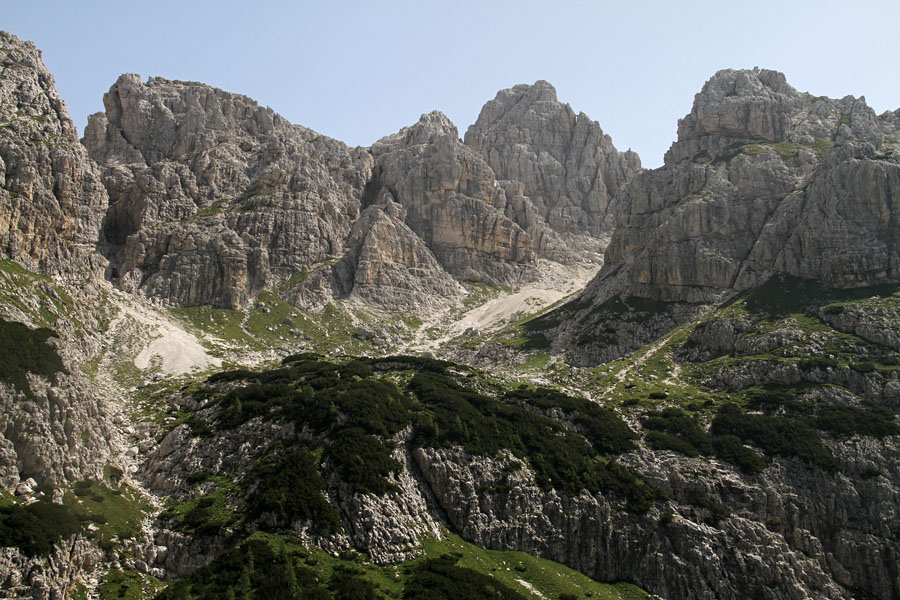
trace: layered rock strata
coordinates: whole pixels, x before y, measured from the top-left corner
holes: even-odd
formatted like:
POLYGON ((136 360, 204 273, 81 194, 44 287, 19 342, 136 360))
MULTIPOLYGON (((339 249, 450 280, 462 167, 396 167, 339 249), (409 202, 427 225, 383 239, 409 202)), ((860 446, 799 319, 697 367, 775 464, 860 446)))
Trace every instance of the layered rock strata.
POLYGON ((695 98, 693 111, 679 122, 679 139, 667 153, 664 167, 638 176, 624 191, 616 213, 617 227, 606 255, 606 264, 594 287, 615 274, 627 272, 626 293, 664 301, 712 302, 762 283, 775 272, 815 279, 834 287, 853 287, 900 279, 897 191, 900 187, 900 163, 894 155, 898 147, 893 112, 879 117, 860 99, 832 100, 798 92, 788 85, 781 73, 764 70, 718 72, 695 98))
MULTIPOLYGON (((876 116, 862 98, 829 99, 795 91, 778 72, 757 69, 746 71, 719 71, 695 98, 692 112, 679 122, 679 138, 667 153, 663 168, 642 172, 620 190, 615 212, 616 228, 606 252, 604 267, 576 303, 595 313, 610 301, 629 302, 629 297, 672 304, 661 312, 677 310, 676 323, 696 315, 703 305, 713 304, 761 284, 777 273, 814 279, 833 287, 846 288, 900 281, 900 205, 900 146, 897 134, 897 112, 876 116)), ((611 330, 614 344, 633 350, 663 332, 653 328, 624 337, 611 330)), ((604 325, 589 318, 580 325, 570 325, 564 337, 570 341, 604 325)), ((605 361, 621 354, 573 350, 579 362, 605 361)))
POLYGON ((633 152, 619 152, 597 122, 558 101, 555 88, 546 81, 539 81, 532 85, 520 85, 498 92, 497 96, 484 106, 477 120, 466 132, 465 143, 483 156, 506 192, 505 213, 528 232, 535 241, 535 251, 543 257, 562 262, 572 261, 574 251, 586 257, 602 254, 613 226, 609 208, 620 187, 641 170, 639 157, 633 152))
POLYGON ((508 282, 522 276, 525 269, 535 261, 530 237, 523 229, 504 215, 495 205, 502 203, 505 193, 497 184, 492 171, 481 157, 460 142, 456 127, 441 113, 433 112, 422 116, 419 122, 379 141, 372 148, 376 169, 375 190, 385 190, 407 211, 406 222, 426 243, 446 270, 460 279, 496 284, 508 282))
POLYGON ((110 261, 109 277, 119 288, 180 306, 206 304, 241 309, 261 290, 302 275, 305 283, 287 293, 293 302, 308 308, 338 297, 354 297, 390 309, 402 309, 401 299, 418 298, 417 305, 446 304, 456 299, 462 290, 447 277, 496 285, 534 279, 536 257, 567 263, 585 259, 598 263, 607 239, 609 204, 619 186, 641 168, 634 153, 618 153, 596 123, 556 101, 553 88, 544 82, 503 91, 485 109, 463 144, 454 125, 438 111, 423 115, 419 122, 366 148, 351 148, 289 122, 245 97, 196 83, 123 75, 104 97, 105 112, 91 116, 83 142, 101 168, 111 202, 100 235, 100 250, 110 261), (385 229, 391 222, 405 226, 390 232, 405 250, 398 254, 386 245, 385 229), (381 213, 367 209, 397 203, 403 212, 381 213), (367 254, 359 257, 360 240, 367 236, 367 254), (369 236, 373 224, 382 228, 369 236))
POLYGON ((55 86, 53 77, 43 63, 40 52, 34 45, 0 30, 0 255, 17 261, 31 269, 58 275, 70 274, 76 271, 102 271, 102 260, 92 254, 108 201, 98 170, 78 141, 77 131, 55 86))
POLYGON ((110 276, 119 287, 177 305, 209 304, 232 308, 244 307, 258 291, 315 263, 339 257, 352 222, 358 217, 361 196, 371 171, 371 158, 365 153, 290 123, 252 100, 200 84, 152 78, 144 83, 135 75, 123 75, 104 97, 105 112, 91 116, 83 141, 93 158, 103 165, 103 180, 110 193, 110 208, 104 222, 100 248, 113 264, 110 276))

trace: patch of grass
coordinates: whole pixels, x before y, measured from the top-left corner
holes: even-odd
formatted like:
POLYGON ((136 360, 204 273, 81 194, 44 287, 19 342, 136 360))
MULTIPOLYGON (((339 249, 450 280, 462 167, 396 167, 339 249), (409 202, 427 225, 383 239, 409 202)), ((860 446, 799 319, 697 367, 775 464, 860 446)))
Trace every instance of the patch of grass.
POLYGON ((458 536, 445 532, 442 539, 426 540, 421 558, 395 565, 375 565, 362 554, 347 550, 336 556, 315 548, 304 548, 293 537, 257 532, 239 546, 227 551, 212 563, 173 583, 159 596, 160 600, 181 599, 209 600, 234 597, 360 600, 391 598, 426 598, 529 598, 539 594, 546 598, 589 598, 597 600, 636 600, 648 598, 647 594, 633 585, 624 583, 612 584, 597 582, 567 567, 522 553, 484 550, 464 541, 458 536), (527 582, 535 592, 530 591, 521 582, 527 582), (447 589, 450 578, 456 585, 447 589))
POLYGON ((472 309, 498 297, 504 292, 508 293, 512 293, 512 288, 508 286, 491 286, 487 284, 475 282, 465 282, 464 285, 468 291, 467 295, 463 300, 463 310, 464 312, 472 309))
POLYGON ((242 516, 231 508, 230 502, 232 497, 239 493, 239 486, 226 476, 207 476, 202 479, 213 484, 207 493, 185 502, 174 505, 162 512, 158 517, 163 520, 174 520, 177 528, 199 535, 214 535, 220 532, 223 528, 235 526, 241 522, 242 516))
POLYGON ((813 145, 812 144, 811 149, 821 158, 825 156, 829 150, 835 146, 835 142, 819 137, 815 137, 813 145))
POLYGON ((109 570, 101 581, 98 591, 100 600, 143 600, 152 598, 164 588, 165 584, 157 578, 141 573, 134 569, 114 569, 109 570))
POLYGON ((279 290, 284 291, 290 290, 300 284, 308 277, 309 273, 308 269, 303 269, 293 274, 282 282, 279 286, 279 290))
POLYGON ((581 598, 590 598, 598 600, 634 600, 647 598, 647 594, 635 586, 627 583, 614 584, 597 582, 576 571, 548 560, 532 556, 522 552, 486 550, 465 541, 456 534, 444 533, 443 539, 429 539, 424 543, 425 557, 439 557, 445 555, 457 557, 457 566, 479 572, 491 574, 494 579, 514 589, 524 590, 518 580, 522 580, 531 584, 537 592, 548 598, 559 598, 566 593, 581 598))
POLYGON ((776 143, 770 145, 781 157, 786 158, 795 157, 803 146, 789 141, 784 141, 776 143))
POLYGON ((199 330, 208 332, 226 341, 247 344, 254 343, 241 326, 244 316, 240 311, 203 305, 192 307, 169 309, 172 313, 186 321, 199 330))
MULTIPOLYGON (((403 596, 404 600, 455 600, 460 597, 475 600, 525 600, 526 596, 520 593, 521 587, 517 590, 495 579, 491 575, 458 566, 460 556, 446 554, 438 558, 429 558, 420 562, 410 569, 411 573, 406 585, 403 596)), ((524 565, 516 565, 526 571, 524 565)))
POLYGON ((149 506, 137 491, 123 484, 110 486, 105 483, 92 480, 84 480, 75 484, 72 489, 64 494, 64 504, 72 509, 83 523, 94 523, 99 528, 92 535, 102 547, 108 547, 114 544, 115 539, 120 540, 137 536, 140 532, 142 523, 149 506))
POLYGON ((766 146, 757 144, 749 144, 744 147, 744 152, 749 155, 769 154, 773 151, 766 146))
POLYGON ((223 198, 215 201, 209 206, 199 210, 195 213, 194 218, 203 218, 213 216, 222 213, 224 204, 231 200, 223 198))

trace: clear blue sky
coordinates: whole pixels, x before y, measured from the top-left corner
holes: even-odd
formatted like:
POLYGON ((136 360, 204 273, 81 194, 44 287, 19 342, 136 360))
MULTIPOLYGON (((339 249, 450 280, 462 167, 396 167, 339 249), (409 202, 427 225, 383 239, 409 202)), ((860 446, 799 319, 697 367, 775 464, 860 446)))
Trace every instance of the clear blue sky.
POLYGON ((729 0, 684 2, 598 1, 392 1, 156 0, 152 2, 81 0, 0 0, 0 28, 38 44, 80 131, 90 113, 102 110, 102 95, 122 72, 203 82, 255 98, 292 121, 353 145, 366 145, 417 120, 421 113, 437 109, 449 115, 463 135, 486 101, 504 88, 545 78, 556 86, 560 100, 598 121, 619 149, 636 149, 645 166, 656 167, 676 134, 677 120, 689 111, 694 95, 717 69, 763 67, 783 71, 796 89, 833 97, 864 95, 877 113, 900 108, 900 1, 760 0, 739 3, 729 0))

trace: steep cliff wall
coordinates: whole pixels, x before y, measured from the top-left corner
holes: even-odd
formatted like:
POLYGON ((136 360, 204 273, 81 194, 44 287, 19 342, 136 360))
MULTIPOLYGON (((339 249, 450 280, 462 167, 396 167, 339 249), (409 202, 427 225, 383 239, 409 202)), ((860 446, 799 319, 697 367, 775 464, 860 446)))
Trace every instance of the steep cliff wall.
POLYGON ((555 88, 546 81, 539 81, 532 85, 520 85, 498 92, 497 96, 484 106, 477 120, 466 132, 465 143, 483 156, 506 191, 506 200, 502 206, 508 216, 525 229, 534 240, 539 255, 562 262, 571 261, 574 253, 596 260, 605 248, 613 226, 610 208, 620 186, 635 176, 641 170, 639 157, 633 152, 619 152, 597 122, 558 101, 555 88))
POLYGON ((110 208, 104 222, 100 250, 111 259, 111 279, 121 288, 178 305, 209 304, 232 308, 244 307, 257 292, 316 263, 339 257, 353 221, 358 217, 363 190, 372 170, 370 155, 292 124, 250 99, 199 84, 151 78, 145 84, 135 75, 123 75, 104 97, 105 112, 91 116, 83 141, 93 158, 103 166, 103 180, 110 192, 110 208))
POLYGON ((40 51, 32 44, 0 30, 0 253, 34 270, 60 275, 83 271, 102 271, 103 260, 91 254, 109 201, 96 167, 78 141, 76 129, 55 87, 53 78, 43 63, 40 51))
POLYGON ((620 190, 615 212, 616 227, 606 252, 604 267, 571 308, 585 319, 581 325, 563 325, 565 345, 594 329, 609 327, 613 341, 606 349, 573 351, 579 362, 608 360, 655 338, 670 327, 702 312, 703 305, 715 304, 761 284, 777 273, 818 280, 831 286, 850 288, 900 280, 897 197, 900 190, 900 159, 895 112, 878 116, 859 98, 833 100, 795 91, 780 73, 765 70, 725 71, 718 72, 696 96, 692 112, 679 122, 679 138, 666 155, 664 167, 640 173, 620 190), (625 331, 607 318, 588 318, 588 313, 601 314, 608 303, 630 301, 658 304, 647 319, 651 326, 625 331))

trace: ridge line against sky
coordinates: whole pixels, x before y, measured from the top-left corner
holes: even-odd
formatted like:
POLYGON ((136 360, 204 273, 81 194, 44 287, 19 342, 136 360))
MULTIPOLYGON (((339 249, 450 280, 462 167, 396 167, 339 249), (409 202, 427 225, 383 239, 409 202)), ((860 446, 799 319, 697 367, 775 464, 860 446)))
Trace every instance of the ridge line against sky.
POLYGON ((103 110, 102 96, 122 72, 201 82, 250 97, 296 123, 352 145, 367 146, 435 109, 446 113, 462 134, 498 90, 543 79, 556 86, 559 100, 597 120, 619 150, 637 150, 645 166, 657 167, 676 136, 677 120, 689 112, 695 94, 718 69, 762 67, 782 71, 795 89, 829 97, 864 96, 877 113, 900 108, 900 1, 877 0, 849 4, 832 0, 782 2, 762 0, 744 5, 720 1, 667 2, 545 1, 370 2, 333 0, 329 2, 160 0, 151 4, 100 0, 3 0, 0 28, 37 44, 81 133, 90 113, 103 110))

